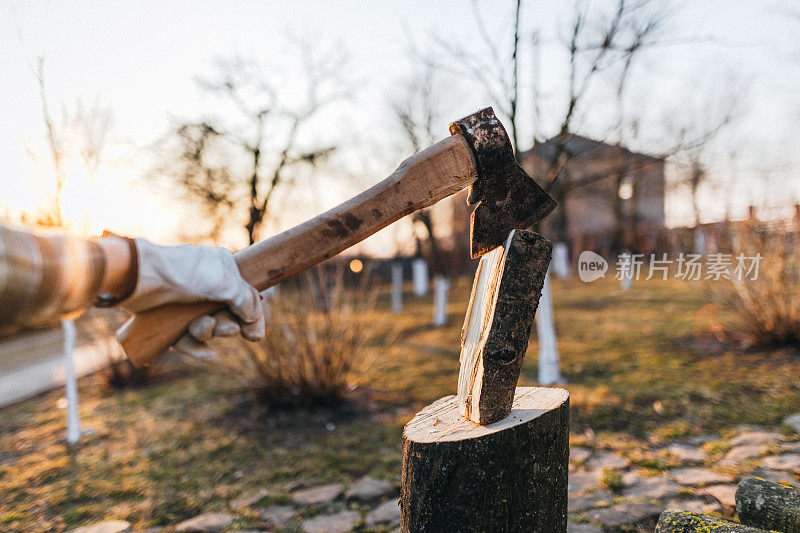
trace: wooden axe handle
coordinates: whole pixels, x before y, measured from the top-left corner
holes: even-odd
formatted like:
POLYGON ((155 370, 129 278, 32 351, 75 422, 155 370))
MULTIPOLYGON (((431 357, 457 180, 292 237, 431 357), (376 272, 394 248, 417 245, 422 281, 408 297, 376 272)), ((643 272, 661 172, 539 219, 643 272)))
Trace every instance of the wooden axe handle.
MULTIPOLYGON (((461 135, 453 135, 406 159, 389 177, 352 199, 300 225, 237 252, 235 257, 243 278, 261 291, 337 254, 412 212, 431 205, 463 189, 476 180, 476 170, 471 148, 461 135)), ((137 368, 146 365, 177 341, 194 318, 215 312, 225 307, 216 301, 194 304, 170 304, 135 315, 120 330, 117 337, 129 359, 137 368)))

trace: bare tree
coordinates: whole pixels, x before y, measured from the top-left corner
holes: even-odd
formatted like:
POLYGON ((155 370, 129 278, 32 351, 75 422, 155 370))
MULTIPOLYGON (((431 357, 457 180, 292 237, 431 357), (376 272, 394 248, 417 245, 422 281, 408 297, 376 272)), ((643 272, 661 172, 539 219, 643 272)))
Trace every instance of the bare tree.
POLYGON ((224 136, 208 123, 203 121, 195 123, 186 122, 177 126, 170 140, 177 146, 169 151, 166 163, 156 174, 166 174, 174 179, 188 199, 199 206, 205 218, 211 225, 207 235, 214 243, 218 244, 221 232, 238 195, 236 180, 226 158, 224 136))
MULTIPOLYGON (((438 40, 449 59, 439 67, 477 82, 499 112, 506 116, 511 136, 518 154, 524 147, 519 146, 520 136, 531 116, 519 110, 527 106, 532 107, 534 120, 558 125, 547 135, 534 123, 534 142, 540 146, 536 158, 541 160, 536 177, 560 205, 547 222, 555 240, 569 242, 568 198, 582 188, 597 189, 591 194, 608 195, 616 222, 613 248, 629 248, 637 222, 637 201, 652 159, 621 156, 610 157, 602 171, 596 173, 574 159, 585 157, 570 140, 582 129, 581 118, 591 108, 593 97, 605 89, 605 100, 616 103, 616 118, 608 122, 604 140, 611 137, 613 145, 636 143, 643 111, 628 103, 627 88, 636 64, 647 51, 656 47, 696 41, 695 37, 668 38, 667 27, 675 11, 659 0, 617 0, 612 4, 597 5, 589 0, 574 0, 559 43, 565 63, 565 75, 558 83, 557 94, 564 94, 563 104, 543 106, 538 78, 537 59, 540 30, 526 28, 521 19, 527 5, 521 0, 511 0, 510 30, 491 32, 486 26, 477 0, 473 0, 473 9, 482 51, 469 51, 452 40, 438 40), (533 68, 534 86, 525 88, 520 82, 522 70, 533 68), (632 196, 626 199, 619 196, 622 185, 631 189, 632 196), (532 53, 533 61, 526 59, 532 53)), ((727 104, 714 111, 687 112, 684 108, 677 115, 687 119, 681 127, 662 129, 655 159, 689 159, 715 138, 736 116, 741 104, 725 97, 727 104)), ((694 193, 710 180, 695 164, 693 179, 690 171, 686 178, 694 193)))
POLYGON ((114 122, 113 113, 111 107, 102 103, 98 96, 88 106, 79 97, 76 103, 72 118, 72 124, 77 153, 88 175, 90 181, 89 185, 93 186, 102 165, 105 153, 110 137, 114 122))
POLYGON ((345 61, 344 55, 334 48, 323 54, 308 43, 299 46, 299 62, 303 66, 304 80, 292 79, 292 85, 302 81, 301 99, 280 88, 290 80, 280 80, 275 69, 265 68, 256 61, 235 56, 216 60, 212 76, 199 79, 200 85, 210 93, 220 96, 235 112, 237 120, 208 119, 182 123, 175 128, 173 140, 177 147, 161 170, 176 181, 190 200, 199 201, 206 213, 214 216, 215 223, 212 233, 218 234, 224 222, 224 214, 246 205, 244 228, 250 245, 258 239, 260 229, 272 206, 271 202, 277 189, 290 181, 293 171, 302 165, 314 167, 334 151, 335 145, 304 147, 300 140, 300 132, 326 106, 348 93, 341 77, 345 61))
MULTIPOLYGON (((400 92, 389 100, 390 106, 412 151, 417 152, 434 143, 438 137, 435 130, 440 118, 441 103, 438 97, 436 68, 430 60, 423 60, 417 64, 415 69, 407 80, 401 84, 400 92)), ((434 274, 445 274, 445 269, 441 245, 436 236, 431 207, 414 212, 411 216, 412 223, 421 225, 425 229, 430 254, 429 261, 434 274)), ((422 244, 418 238, 418 253, 422 254, 422 244)))
POLYGON ((749 82, 733 72, 719 72, 713 71, 706 82, 698 79, 693 79, 695 101, 681 100, 679 110, 668 111, 663 118, 664 135, 670 140, 663 157, 669 157, 676 170, 674 174, 676 178, 670 185, 673 190, 682 189, 689 194, 694 224, 701 224, 700 192, 704 189, 720 189, 723 184, 709 171, 720 148, 728 149, 719 145, 719 141, 726 131, 744 112, 746 99, 749 92, 749 82))
POLYGON ((508 49, 497 46, 505 40, 503 35, 493 35, 486 26, 477 0, 473 0, 472 4, 474 17, 484 50, 479 54, 468 51, 457 42, 436 37, 436 41, 446 54, 448 61, 437 63, 436 67, 444 71, 452 72, 476 82, 480 85, 498 113, 507 117, 512 143, 519 152, 519 130, 522 118, 518 115, 520 99, 520 89, 519 76, 522 65, 520 60, 521 38, 521 22, 522 0, 513 0, 514 11, 513 18, 513 34, 508 49))
MULTIPOLYGON (((73 108, 62 105, 59 120, 53 116, 47 96, 45 77, 45 56, 40 56, 37 60, 35 74, 39 92, 45 138, 54 180, 54 185, 49 206, 45 207, 44 212, 38 215, 35 221, 39 225, 59 227, 64 225, 62 206, 62 194, 68 178, 68 167, 70 159, 77 158, 84 167, 89 179, 88 185, 92 186, 101 167, 113 124, 113 115, 110 107, 105 105, 97 98, 89 105, 85 105, 81 99, 77 99, 73 108)), ((38 155, 29 149, 31 156, 38 160, 38 155)))
MULTIPOLYGON (((612 10, 591 10, 590 1, 575 0, 565 36, 560 40, 567 64, 567 75, 564 81, 565 105, 549 118, 558 125, 545 174, 539 177, 545 187, 562 206, 554 213, 551 223, 558 240, 566 241, 568 224, 565 200, 572 189, 593 183, 596 179, 585 179, 579 184, 573 183, 567 174, 567 163, 571 156, 567 146, 572 133, 578 129, 577 118, 586 104, 587 95, 601 77, 615 88, 617 94, 622 95, 629 75, 637 59, 643 51, 660 43, 660 36, 671 14, 655 0, 618 0, 612 10)), ((470 53, 459 45, 443 40, 438 41, 453 61, 442 66, 479 82, 498 111, 507 117, 512 140, 519 154, 519 133, 528 117, 519 112, 523 98, 532 105, 536 119, 542 114, 541 97, 535 81, 532 91, 520 86, 520 71, 527 66, 522 60, 524 46, 533 46, 535 52, 539 45, 539 30, 528 33, 522 26, 523 1, 512 1, 512 34, 510 38, 490 33, 483 22, 477 1, 473 0, 475 19, 484 50, 481 54, 470 53), (504 49, 497 46, 505 40, 509 44, 504 49)))
MULTIPOLYGON (((564 41, 568 54, 569 67, 568 82, 568 101, 561 120, 554 149, 550 155, 545 183, 545 187, 563 207, 554 214, 553 227, 558 239, 565 242, 569 241, 566 201, 571 191, 593 182, 592 176, 582 176, 579 183, 570 179, 567 163, 574 156, 568 149, 568 144, 575 126, 575 120, 591 86, 600 76, 606 76, 616 87, 616 94, 621 105, 627 79, 634 63, 645 49, 658 43, 657 39, 668 18, 668 12, 653 7, 656 2, 649 0, 631 2, 627 0, 618 0, 615 10, 609 14, 598 15, 594 21, 590 20, 587 2, 576 2, 568 36, 564 41)), ((626 176, 628 169, 621 168, 629 163, 623 158, 616 173, 617 185, 612 192, 615 197, 618 231, 622 221, 622 211, 618 192, 622 181, 626 176)), ((614 126, 621 130, 622 118, 621 114, 614 126)), ((595 176, 600 179, 605 176, 595 176)))
POLYGON ((45 81, 45 56, 39 56, 37 61, 36 76, 39 91, 41 108, 45 131, 45 137, 50 154, 55 182, 52 204, 37 221, 41 225, 60 227, 63 226, 63 221, 61 205, 61 196, 66 180, 66 168, 67 149, 66 126, 62 127, 53 119, 47 97, 45 81))

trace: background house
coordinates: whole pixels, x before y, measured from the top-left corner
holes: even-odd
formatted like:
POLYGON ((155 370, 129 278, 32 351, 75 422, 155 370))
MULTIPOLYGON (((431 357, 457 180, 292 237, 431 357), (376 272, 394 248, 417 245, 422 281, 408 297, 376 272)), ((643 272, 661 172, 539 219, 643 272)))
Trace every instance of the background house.
POLYGON ((521 165, 544 187, 549 180, 548 176, 554 167, 559 173, 556 185, 549 190, 560 205, 542 224, 540 230, 551 239, 568 243, 573 252, 590 249, 604 254, 625 249, 646 253, 657 249, 665 220, 664 205, 665 187, 663 158, 633 152, 624 147, 570 134, 559 151, 557 138, 535 143, 532 149, 520 154, 521 165))

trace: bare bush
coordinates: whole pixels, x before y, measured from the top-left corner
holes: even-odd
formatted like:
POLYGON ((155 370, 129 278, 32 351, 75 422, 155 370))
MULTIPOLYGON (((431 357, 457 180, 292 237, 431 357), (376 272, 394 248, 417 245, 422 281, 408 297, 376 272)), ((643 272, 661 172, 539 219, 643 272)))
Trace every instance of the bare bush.
POLYGON ((713 299, 728 311, 719 326, 719 331, 725 339, 746 346, 783 346, 800 344, 800 293, 797 289, 800 284, 800 251, 798 247, 798 232, 775 231, 750 223, 742 223, 731 229, 732 272, 730 278, 713 283, 711 288, 713 299), (747 258, 760 257, 757 275, 734 271, 740 257, 747 258))
POLYGON ((377 339, 389 330, 377 321, 374 312, 376 293, 371 287, 366 270, 361 274, 361 281, 357 287, 345 286, 343 270, 329 273, 320 268, 302 277, 298 287, 283 288, 278 296, 268 301, 265 339, 257 343, 228 340, 219 357, 211 363, 219 370, 236 377, 243 386, 253 391, 259 400, 270 405, 301 405, 334 403, 344 400, 359 383, 359 379, 375 357, 367 357, 369 344, 384 345, 386 340, 377 339))

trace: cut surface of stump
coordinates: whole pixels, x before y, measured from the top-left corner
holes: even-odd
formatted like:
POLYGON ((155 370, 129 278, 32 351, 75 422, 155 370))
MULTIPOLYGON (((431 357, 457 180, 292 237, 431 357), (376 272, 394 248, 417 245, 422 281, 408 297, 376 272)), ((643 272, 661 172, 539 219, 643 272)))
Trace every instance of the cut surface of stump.
POLYGON ((403 429, 402 505, 402 532, 474 531, 517 531, 553 533, 567 531, 567 490, 569 419, 569 394, 564 389, 536 387, 517 388, 509 415, 496 423, 480 425, 460 415, 456 395, 442 398, 419 412, 403 429))
POLYGON ((510 412, 518 379, 552 252, 552 244, 542 236, 529 231, 512 231, 504 245, 483 256, 476 272, 462 333, 462 344, 458 390, 458 407, 461 415, 480 424, 489 424, 505 418, 510 412))

